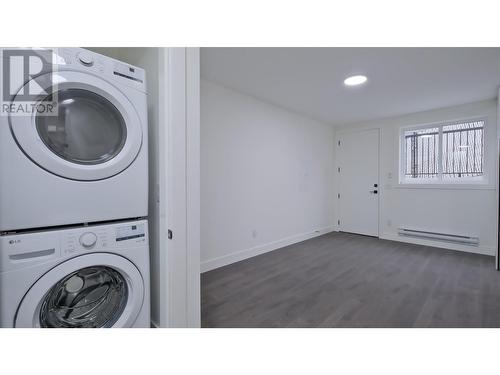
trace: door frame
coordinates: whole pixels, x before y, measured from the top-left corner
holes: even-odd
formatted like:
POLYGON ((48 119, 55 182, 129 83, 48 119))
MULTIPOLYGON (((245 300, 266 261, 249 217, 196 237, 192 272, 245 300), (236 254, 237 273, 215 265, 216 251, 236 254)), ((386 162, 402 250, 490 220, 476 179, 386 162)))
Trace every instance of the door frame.
POLYGON ((160 189, 159 193, 160 211, 159 219, 160 285, 160 312, 159 321, 155 322, 159 327, 181 328, 186 327, 201 328, 200 261, 200 53, 199 48, 160 48, 159 122, 160 130, 160 153, 159 157, 160 189))
POLYGON ((360 133, 360 132, 372 130, 377 130, 378 134, 378 165, 377 169, 378 181, 378 199, 377 238, 380 238, 381 216, 381 202, 383 198, 383 191, 380 177, 381 149, 381 127, 361 127, 363 128, 351 129, 343 129, 335 131, 334 156, 335 167, 334 174, 334 185, 335 189, 334 198, 335 202, 334 219, 334 227, 336 232, 340 232, 340 225, 338 224, 340 219, 340 206, 338 196, 340 189, 340 181, 338 169, 340 167, 339 162, 339 141, 343 135, 348 134, 360 133))

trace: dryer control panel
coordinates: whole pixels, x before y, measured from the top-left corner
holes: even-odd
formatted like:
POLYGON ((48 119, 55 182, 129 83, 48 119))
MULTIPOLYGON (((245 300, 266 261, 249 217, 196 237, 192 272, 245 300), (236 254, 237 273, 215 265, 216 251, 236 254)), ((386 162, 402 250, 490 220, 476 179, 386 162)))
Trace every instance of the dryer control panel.
POLYGON ((90 50, 81 48, 70 48, 65 47, 55 49, 55 62, 58 70, 77 70, 86 72, 90 72, 99 76, 103 76, 113 81, 116 81, 144 92, 146 91, 146 74, 144 69, 100 54, 90 50))

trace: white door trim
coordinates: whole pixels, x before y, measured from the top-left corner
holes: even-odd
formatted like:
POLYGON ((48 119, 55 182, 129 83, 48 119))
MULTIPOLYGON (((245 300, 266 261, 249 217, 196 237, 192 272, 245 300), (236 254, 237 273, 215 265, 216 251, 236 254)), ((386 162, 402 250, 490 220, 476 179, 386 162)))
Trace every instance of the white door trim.
POLYGON ((200 186, 200 92, 200 48, 186 48, 186 164, 187 198, 186 205, 187 219, 187 327, 201 327, 201 303, 200 280, 200 229, 200 201, 201 197, 200 186))
POLYGON ((160 237, 160 253, 161 269, 160 282, 166 291, 161 293, 159 326, 164 327, 201 327, 200 286, 200 159, 199 78, 199 48, 164 48, 160 53, 160 68, 163 72, 164 82, 160 84, 160 126, 165 125, 164 141, 161 141, 160 179, 165 186, 160 188, 160 237), (167 238, 169 229, 173 234, 172 240, 167 238))

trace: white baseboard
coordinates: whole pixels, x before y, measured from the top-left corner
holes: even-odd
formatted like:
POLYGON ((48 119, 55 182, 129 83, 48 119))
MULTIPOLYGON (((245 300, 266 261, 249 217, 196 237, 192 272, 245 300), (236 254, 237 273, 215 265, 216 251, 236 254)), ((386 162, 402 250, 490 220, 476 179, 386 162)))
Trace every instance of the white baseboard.
POLYGON ((453 250, 472 253, 486 255, 494 256, 496 249, 492 247, 484 246, 471 246, 459 244, 449 243, 427 239, 423 239, 400 236, 396 234, 390 233, 382 233, 378 238, 389 240, 414 244, 428 246, 453 250))
MULTIPOLYGON (((315 237, 334 231, 339 231, 334 227, 328 227, 319 230, 302 234, 292 236, 269 243, 257 246, 252 248, 239 251, 220 257, 201 262, 200 269, 202 273, 246 259, 262 254, 315 237)), ((496 249, 492 247, 482 246, 470 246, 458 244, 448 243, 433 240, 404 237, 391 233, 382 233, 378 238, 389 240, 447 249, 472 253, 494 256, 496 249)))
POLYGON ((200 269, 201 267, 201 273, 206 272, 221 267, 268 252, 312 238, 334 231, 334 227, 326 227, 315 231, 292 236, 248 249, 242 250, 220 257, 201 262, 200 269))

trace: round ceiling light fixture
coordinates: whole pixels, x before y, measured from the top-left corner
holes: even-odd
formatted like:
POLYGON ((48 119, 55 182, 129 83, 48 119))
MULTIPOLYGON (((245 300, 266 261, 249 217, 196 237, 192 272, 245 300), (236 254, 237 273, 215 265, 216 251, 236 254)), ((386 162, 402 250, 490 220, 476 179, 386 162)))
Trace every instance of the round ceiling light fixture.
POLYGON ((348 77, 344 80, 344 84, 347 86, 355 86, 360 85, 366 82, 367 81, 367 77, 363 75, 356 75, 348 77))

